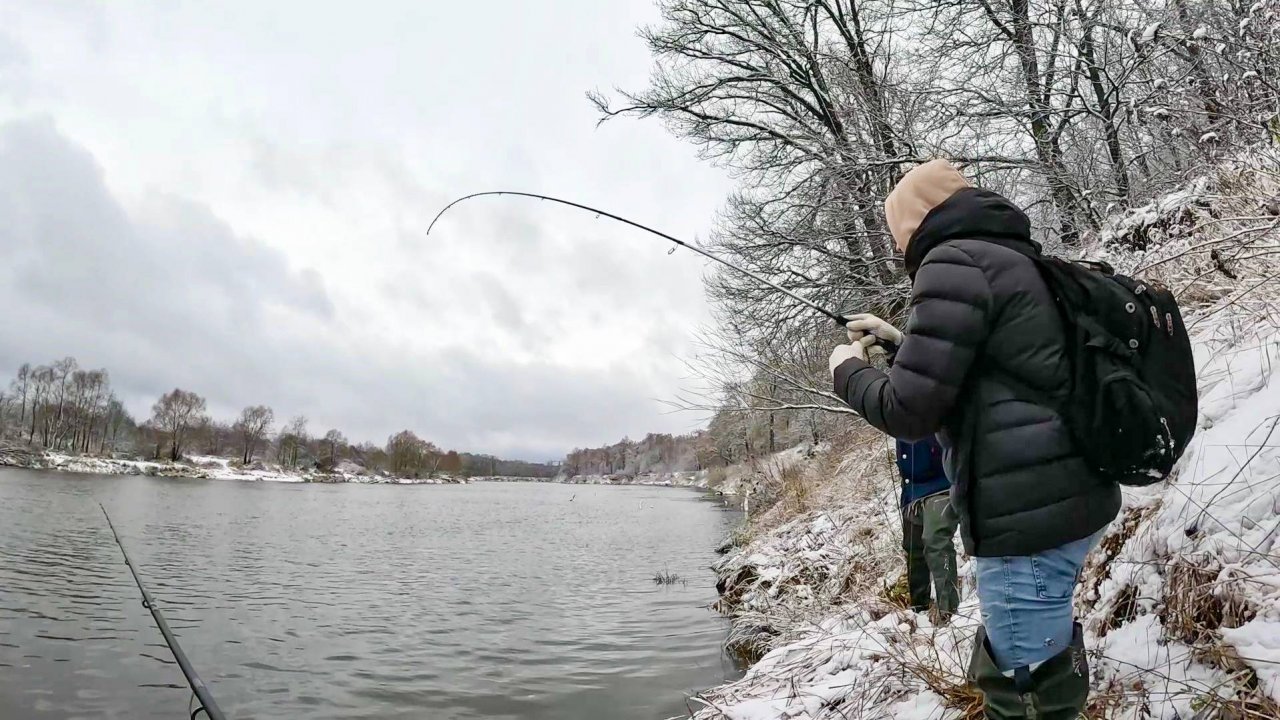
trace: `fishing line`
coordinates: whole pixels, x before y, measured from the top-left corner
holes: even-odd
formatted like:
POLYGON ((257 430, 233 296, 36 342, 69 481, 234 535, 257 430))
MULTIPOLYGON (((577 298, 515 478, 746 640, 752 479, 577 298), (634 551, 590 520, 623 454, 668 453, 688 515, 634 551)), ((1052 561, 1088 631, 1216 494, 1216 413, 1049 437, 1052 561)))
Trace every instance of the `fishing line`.
POLYGON ((534 193, 514 191, 487 191, 466 195, 454 200, 444 207, 432 220, 426 232, 428 236, 442 215, 455 205, 473 198, 488 196, 516 196, 553 202, 593 213, 598 217, 605 217, 653 234, 677 245, 688 249, 786 295, 796 301, 832 319, 843 327, 849 320, 845 317, 820 306, 814 302, 759 275, 736 265, 694 244, 687 243, 668 234, 629 219, 586 205, 554 197, 534 193))

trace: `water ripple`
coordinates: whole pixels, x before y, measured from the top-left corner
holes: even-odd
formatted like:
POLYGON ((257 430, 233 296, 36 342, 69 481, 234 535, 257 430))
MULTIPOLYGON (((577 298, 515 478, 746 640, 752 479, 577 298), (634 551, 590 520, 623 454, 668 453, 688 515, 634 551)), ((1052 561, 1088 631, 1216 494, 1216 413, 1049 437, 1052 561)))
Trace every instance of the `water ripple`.
POLYGON ((711 550, 736 518, 692 493, 662 489, 499 485, 450 487, 308 486, 127 477, 75 476, 0 469, 0 717, 47 719, 103 717, 172 718, 184 712, 190 692, 144 607, 96 505, 104 501, 174 632, 229 716, 240 718, 496 718, 500 719, 655 718, 683 713, 683 693, 715 684, 737 672, 718 650, 726 628, 706 607, 714 598, 711 550), (688 578, 688 585, 658 589, 648 578, 664 568, 688 578))

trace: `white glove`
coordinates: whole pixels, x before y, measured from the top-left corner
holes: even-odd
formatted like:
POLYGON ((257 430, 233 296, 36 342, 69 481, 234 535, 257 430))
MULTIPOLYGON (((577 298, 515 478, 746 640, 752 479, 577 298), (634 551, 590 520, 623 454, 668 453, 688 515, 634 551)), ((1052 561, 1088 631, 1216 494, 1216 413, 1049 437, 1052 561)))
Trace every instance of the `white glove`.
POLYGON ((899 330, 887 322, 873 315, 867 314, 852 315, 846 326, 850 341, 857 341, 863 338, 868 333, 899 346, 903 336, 899 330))
POLYGON ((833 376, 836 368, 850 358, 857 358, 866 362, 868 355, 868 348, 877 341, 877 337, 873 335, 867 335, 847 345, 838 345, 833 351, 829 360, 829 371, 833 376))

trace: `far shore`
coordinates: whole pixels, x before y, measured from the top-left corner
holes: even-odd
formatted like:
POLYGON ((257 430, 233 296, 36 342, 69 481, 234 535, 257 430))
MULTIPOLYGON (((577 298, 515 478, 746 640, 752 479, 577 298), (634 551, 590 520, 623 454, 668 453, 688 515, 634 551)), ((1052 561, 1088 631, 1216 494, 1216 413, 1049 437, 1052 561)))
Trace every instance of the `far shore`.
POLYGON ((387 474, 370 472, 352 463, 341 463, 330 471, 308 468, 291 469, 269 463, 255 462, 243 467, 227 458, 211 456, 190 456, 179 461, 159 460, 140 460, 66 454, 47 451, 11 447, 0 449, 0 466, 86 474, 137 475, 207 479, 307 483, 422 484, 466 484, 467 478, 438 475, 426 477, 397 477, 387 474))
MULTIPOLYGON (((292 469, 268 463, 256 462, 243 466, 227 458, 211 456, 190 456, 179 461, 127 459, 86 455, 74 455, 21 447, 0 447, 0 467, 8 467, 85 474, 121 475, 249 481, 308 483, 340 483, 426 485, 462 484, 478 482, 516 482, 588 485, 674 487, 709 490, 707 471, 636 474, 587 475, 544 477, 483 476, 470 477, 439 475, 424 477, 396 477, 385 473, 371 472, 353 463, 345 462, 328 471, 311 468, 292 469)), ((725 494, 732 494, 732 489, 720 489, 725 494)))

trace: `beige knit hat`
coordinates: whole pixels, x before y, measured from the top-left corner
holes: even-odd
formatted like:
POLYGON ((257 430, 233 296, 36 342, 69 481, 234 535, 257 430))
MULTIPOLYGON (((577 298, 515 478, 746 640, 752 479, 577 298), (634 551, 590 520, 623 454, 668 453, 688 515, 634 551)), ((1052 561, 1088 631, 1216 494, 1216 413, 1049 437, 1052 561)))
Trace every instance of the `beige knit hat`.
POLYGON ((898 183, 885 200, 885 213, 888 226, 898 248, 904 252, 909 241, 927 214, 958 191, 970 186, 963 176, 945 159, 936 159, 911 169, 898 183))

